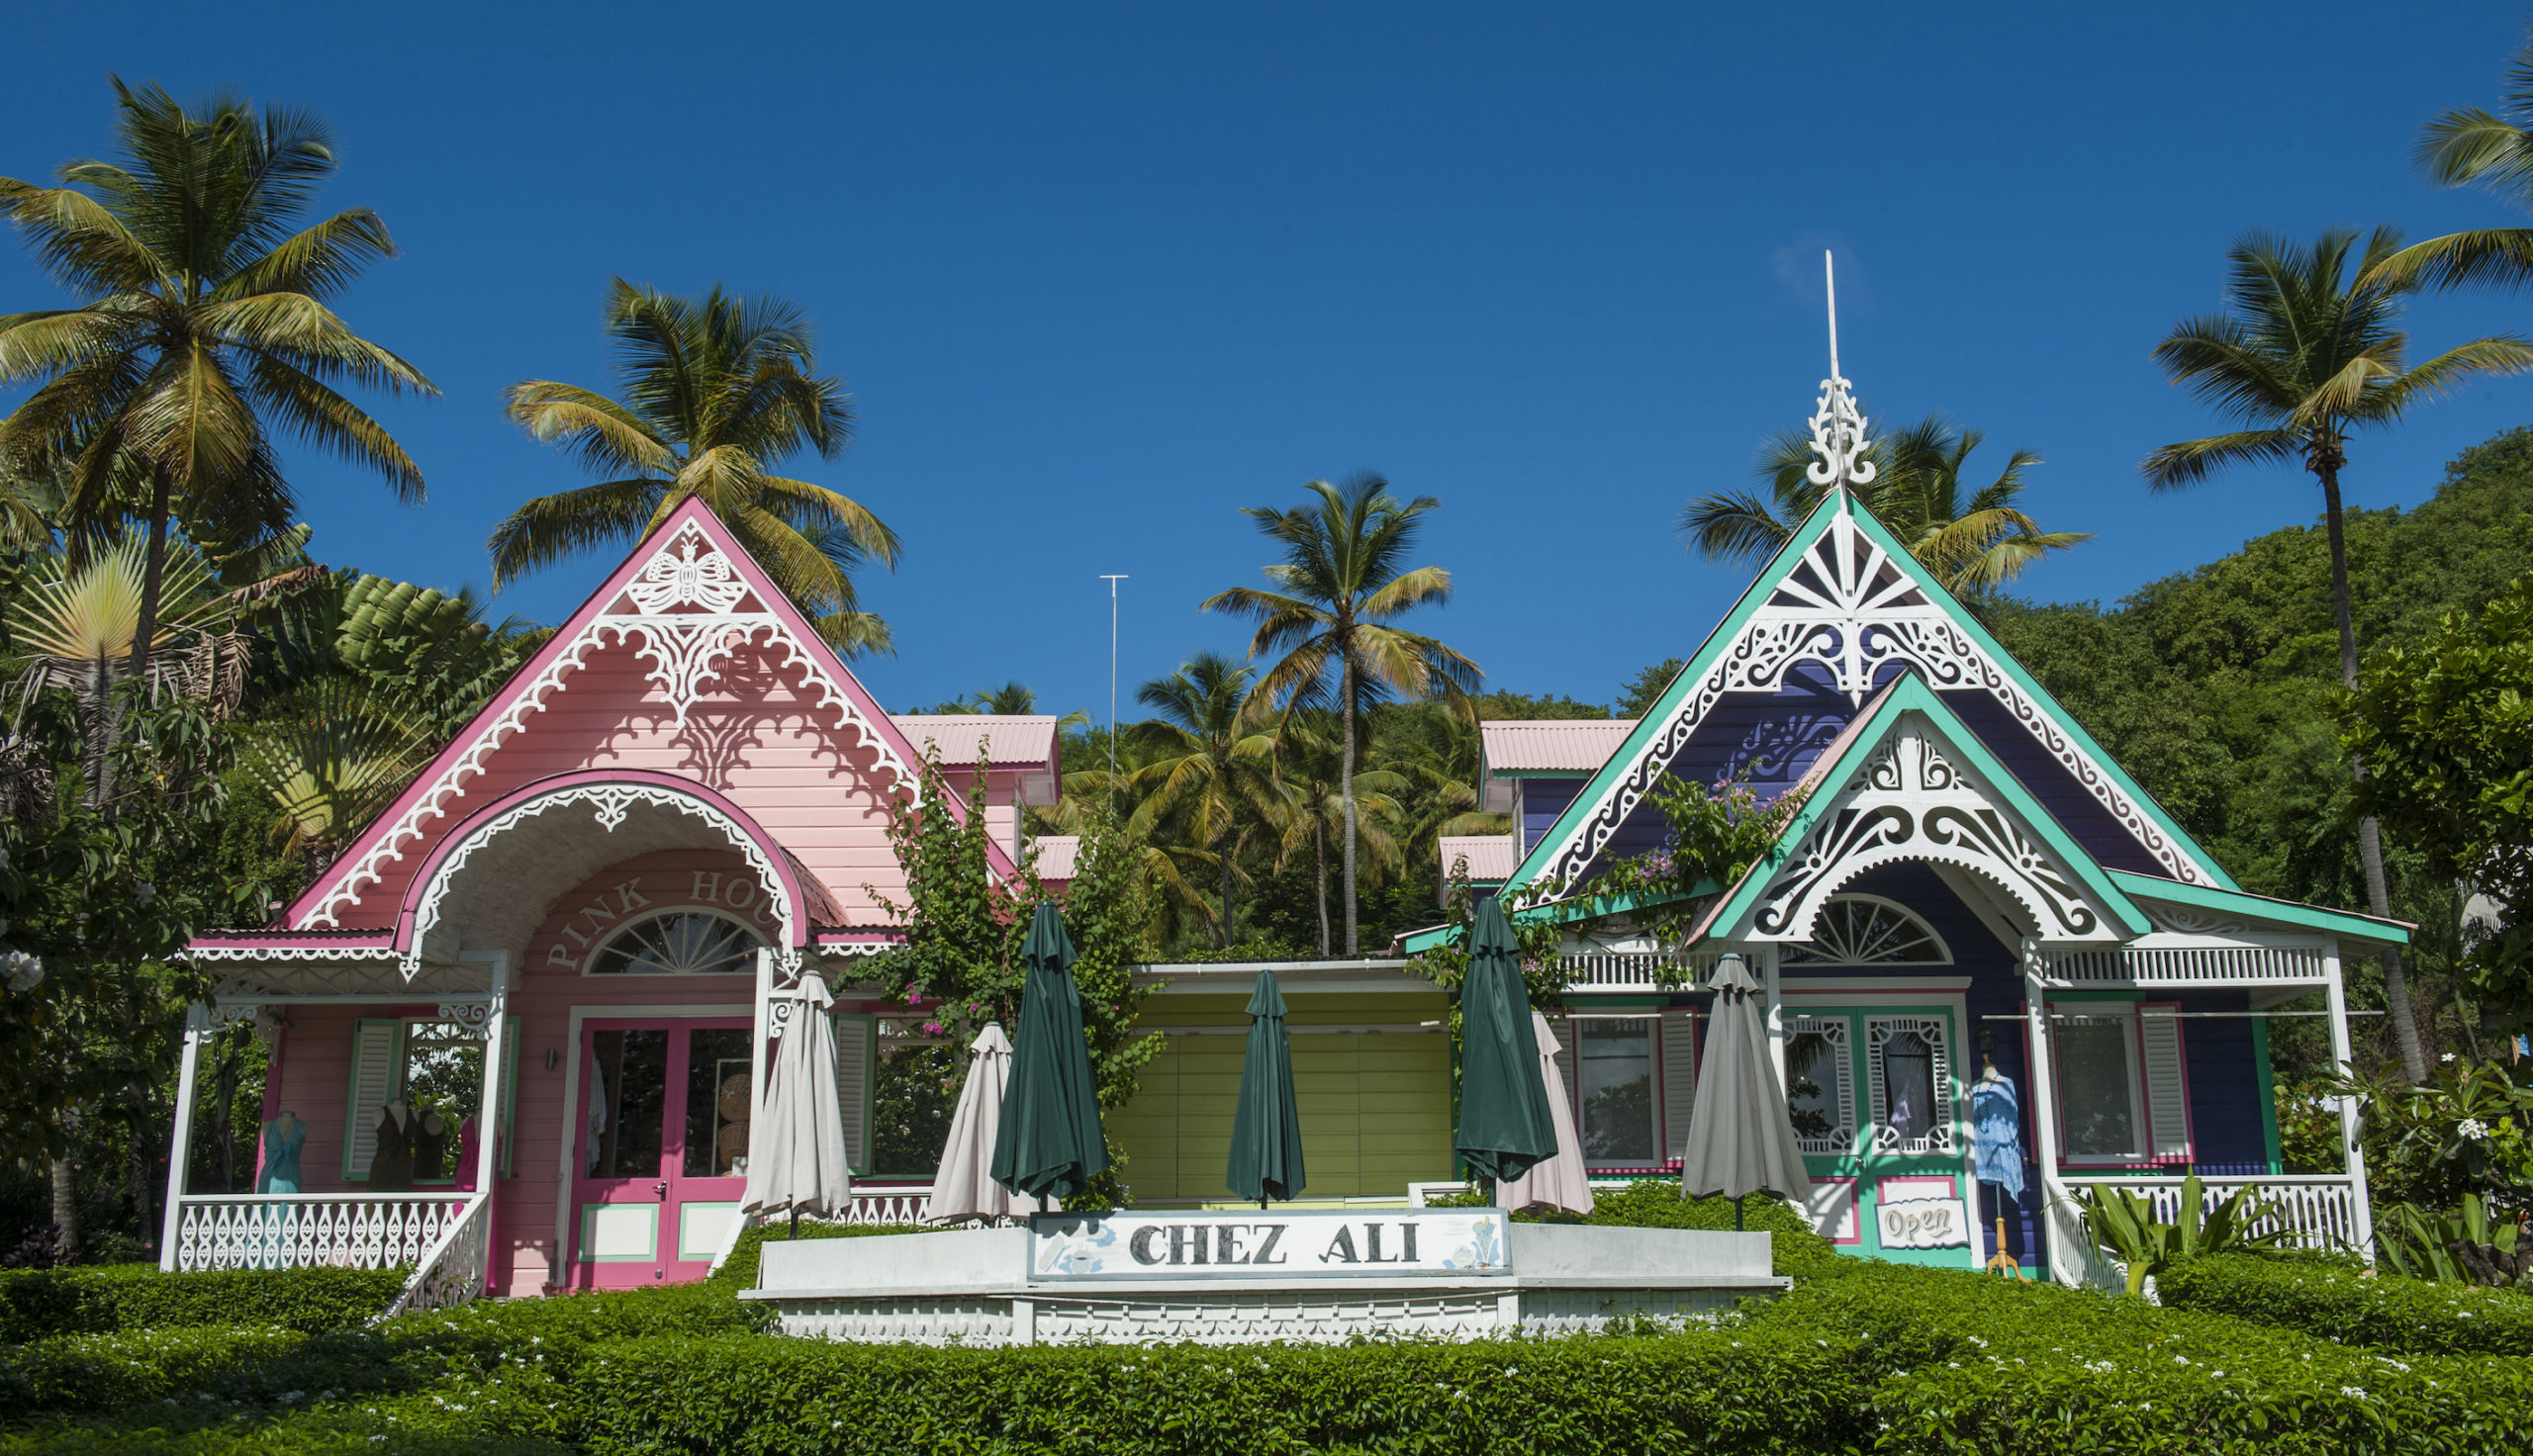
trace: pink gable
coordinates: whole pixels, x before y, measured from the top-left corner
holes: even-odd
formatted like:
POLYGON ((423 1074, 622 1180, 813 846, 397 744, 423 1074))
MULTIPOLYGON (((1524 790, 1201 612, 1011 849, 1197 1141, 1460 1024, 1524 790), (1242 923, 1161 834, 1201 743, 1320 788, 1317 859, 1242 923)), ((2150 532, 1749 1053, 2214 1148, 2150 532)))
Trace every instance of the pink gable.
MULTIPOLYGON (((820 923, 873 926, 890 918, 873 896, 895 897, 904 882, 887 834, 889 798, 916 791, 921 755, 704 502, 691 499, 643 540, 539 652, 285 913, 291 929, 391 930, 449 831, 487 807, 537 786, 622 774, 628 781, 684 781, 736 811, 800 880, 802 900, 820 923)), ((990 851, 996 873, 1016 872, 998 845, 990 851)))

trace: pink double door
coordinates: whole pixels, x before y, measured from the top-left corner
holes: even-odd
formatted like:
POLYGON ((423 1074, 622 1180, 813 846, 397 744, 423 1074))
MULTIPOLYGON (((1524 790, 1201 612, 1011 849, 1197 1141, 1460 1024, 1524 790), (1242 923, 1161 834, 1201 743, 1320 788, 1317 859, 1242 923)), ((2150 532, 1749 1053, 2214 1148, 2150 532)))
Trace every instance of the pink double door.
POLYGON ((752 1035, 743 1018, 674 1021, 594 1021, 584 1024, 574 1187, 574 1249, 571 1284, 577 1288, 622 1288, 703 1278, 726 1237, 744 1192, 749 1128, 752 1035))

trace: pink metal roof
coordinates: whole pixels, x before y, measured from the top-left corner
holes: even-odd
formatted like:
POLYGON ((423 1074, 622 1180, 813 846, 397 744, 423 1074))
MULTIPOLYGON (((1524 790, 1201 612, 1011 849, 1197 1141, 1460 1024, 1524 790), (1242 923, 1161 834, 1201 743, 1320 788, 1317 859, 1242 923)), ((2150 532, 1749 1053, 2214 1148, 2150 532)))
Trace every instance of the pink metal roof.
POLYGON ((1050 768, 1056 761, 1059 718, 1049 715, 941 714, 896 714, 891 718, 921 753, 936 748, 944 770, 973 769, 982 748, 989 752, 992 768, 1050 768))
POLYGON ((1033 837, 1030 844, 1038 851, 1037 869, 1042 880, 1069 881, 1075 876, 1079 847, 1079 837, 1072 835, 1046 835, 1033 837))
POLYGON ((1465 855, 1468 878, 1474 882, 1500 882, 1510 877, 1520 859, 1517 841, 1511 834, 1481 836, 1441 836, 1438 840, 1439 856, 1444 879, 1448 881, 1455 862, 1465 855))
POLYGON ((1598 771, 1638 724, 1636 719, 1602 720, 1500 720, 1480 722, 1483 770, 1490 774, 1517 774, 1525 772, 1589 773, 1598 771))

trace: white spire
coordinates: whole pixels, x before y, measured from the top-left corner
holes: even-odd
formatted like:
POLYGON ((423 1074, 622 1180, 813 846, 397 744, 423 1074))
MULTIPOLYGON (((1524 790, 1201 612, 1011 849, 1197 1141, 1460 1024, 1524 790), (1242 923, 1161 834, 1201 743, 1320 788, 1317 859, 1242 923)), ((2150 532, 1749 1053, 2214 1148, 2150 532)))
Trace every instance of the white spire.
POLYGON ((1820 457, 1807 470, 1811 484, 1838 489, 1838 509, 1845 510, 1845 487, 1869 485, 1876 477, 1876 466, 1861 456, 1870 443, 1866 436, 1866 421, 1857 409, 1850 382, 1840 373, 1838 361, 1833 261, 1825 249, 1825 278, 1828 300, 1830 374, 1822 383, 1816 412, 1810 421, 1812 450, 1820 457))

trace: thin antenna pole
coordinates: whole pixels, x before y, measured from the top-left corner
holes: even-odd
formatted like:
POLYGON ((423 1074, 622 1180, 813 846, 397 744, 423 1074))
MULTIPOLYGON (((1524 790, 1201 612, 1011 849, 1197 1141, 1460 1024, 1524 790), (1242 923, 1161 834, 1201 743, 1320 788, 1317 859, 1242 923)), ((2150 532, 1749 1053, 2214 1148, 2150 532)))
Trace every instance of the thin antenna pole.
POLYGON ((1112 816, 1115 810, 1116 788, 1116 756, 1117 722, 1116 709, 1118 618, 1118 582, 1128 579, 1125 574, 1103 574, 1101 579, 1109 582, 1111 598, 1111 670, 1109 689, 1109 717, 1108 754, 1109 759, 1108 795, 1112 816))

